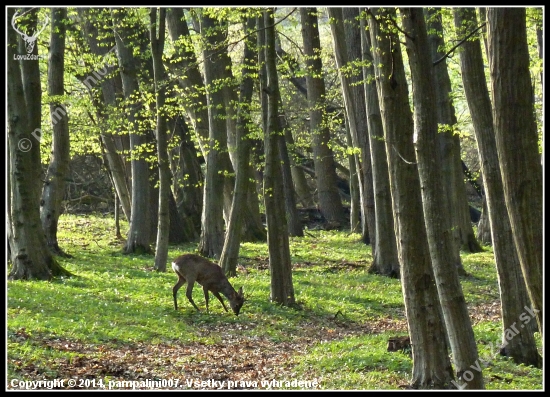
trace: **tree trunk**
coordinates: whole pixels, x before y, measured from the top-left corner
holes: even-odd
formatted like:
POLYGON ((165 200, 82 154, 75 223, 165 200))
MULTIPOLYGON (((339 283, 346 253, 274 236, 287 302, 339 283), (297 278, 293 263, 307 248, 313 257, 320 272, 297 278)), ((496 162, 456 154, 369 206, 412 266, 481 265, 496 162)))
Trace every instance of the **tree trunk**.
POLYGON ((206 160, 207 166, 206 170, 201 239, 199 249, 202 256, 215 258, 219 258, 222 252, 224 241, 224 220, 223 216, 225 176, 223 172, 230 163, 222 158, 222 152, 227 152, 227 136, 225 118, 225 104, 221 86, 223 77, 223 65, 220 61, 219 45, 225 38, 224 32, 219 29, 215 20, 205 12, 201 16, 201 34, 204 38, 206 46, 203 51, 205 82, 206 82, 209 128, 209 136, 206 160))
POLYGON ((50 43, 50 51, 48 73, 48 79, 49 95, 52 100, 50 104, 50 113, 53 126, 52 146, 51 157, 42 194, 41 207, 41 220, 48 247, 57 255, 68 256, 59 246, 57 238, 58 222, 62 209, 62 202, 65 191, 65 179, 68 173, 70 140, 69 135, 68 118, 65 107, 60 98, 64 97, 64 76, 65 26, 64 20, 68 14, 66 8, 52 8, 51 12, 52 24, 50 43))
MULTIPOLYGON (((508 340, 507 330, 512 330, 524 311, 524 307, 529 298, 513 239, 512 231, 505 203, 494 132, 490 98, 485 77, 481 47, 479 40, 469 40, 462 45, 460 57, 463 84, 471 115, 479 151, 486 196, 483 215, 489 219, 491 224, 493 247, 497 269, 502 310, 503 342, 506 354, 519 364, 539 366, 543 364, 530 328, 522 325, 518 333, 508 340)), ((468 8, 458 8, 454 10, 455 24, 461 36, 465 36, 478 26, 475 10, 468 8)))
POLYGON ((131 21, 136 17, 130 13, 128 9, 111 9, 114 27, 118 58, 130 127, 130 148, 133 155, 131 160, 132 190, 131 220, 126 244, 124 249, 126 253, 148 253, 152 251, 150 246, 151 240, 151 229, 149 213, 149 168, 147 162, 140 154, 146 141, 145 136, 140 130, 137 120, 137 113, 142 104, 134 98, 139 91, 137 75, 140 68, 137 61, 133 55, 133 47, 137 45, 135 41, 136 27, 131 21))
MULTIPOLYGON (((282 117, 283 128, 285 139, 285 143, 288 152, 291 169, 292 178, 294 185, 296 197, 296 201, 300 203, 304 209, 314 207, 313 195, 306 179, 304 170, 299 165, 297 159, 296 152, 294 148, 294 140, 291 129, 287 127, 288 123, 283 111, 281 111, 282 117)), ((265 80, 265 62, 263 59, 263 52, 260 50, 259 61, 261 68, 260 77, 261 87, 265 87, 267 84, 265 80)), ((262 118, 265 118, 264 125, 264 129, 267 119, 267 105, 262 107, 262 118)), ((261 90, 260 96, 262 103, 267 103, 267 94, 261 90)), ((282 52, 278 43, 278 36, 276 36, 276 51, 282 52)), ((293 233, 292 228, 292 224, 289 225, 291 235, 293 233)), ((279 102, 282 107, 282 101, 279 94, 279 102)), ((258 46, 260 47, 263 45, 259 41, 258 46)), ((280 60, 281 56, 276 59, 280 60)), ((301 225, 299 225, 301 230, 302 229, 301 225)))
POLYGON ((487 13, 488 23, 488 40, 495 134, 506 205, 509 214, 513 236, 532 305, 540 329, 542 334, 543 287, 542 256, 543 239, 542 182, 542 169, 538 143, 539 137, 534 116, 532 88, 529 70, 529 56, 527 44, 525 8, 489 8, 487 13))
POLYGON ((361 171, 359 177, 361 204, 362 228, 363 241, 371 243, 373 256, 376 256, 376 231, 375 200, 373 188, 373 175, 369 143, 367 115, 365 104, 365 94, 360 85, 362 78, 362 69, 355 69, 352 73, 345 71, 361 60, 361 39, 358 21, 353 20, 359 15, 358 8, 352 9, 347 8, 345 17, 342 8, 328 8, 329 17, 333 20, 331 28, 335 54, 341 82, 348 125, 353 143, 352 147, 360 149, 360 153, 355 156, 357 166, 361 171))
MULTIPOLYGON (((287 225, 290 236, 299 237, 303 237, 303 226, 297 209, 296 198, 292 176, 290 157, 289 155, 285 138, 285 133, 283 132, 283 135, 278 139, 279 151, 281 159, 281 166, 283 185, 285 205, 287 220, 287 225)), ((283 113, 278 116, 279 125, 278 130, 284 131, 290 127, 286 124, 286 119, 283 113)), ((277 96, 280 104, 282 104, 279 92, 277 96)))
MULTIPOLYGON (((288 125, 284 111, 282 109, 282 100, 279 90, 276 94, 280 108, 278 120, 279 124, 278 129, 283 131, 284 136, 278 140, 279 149, 282 161, 282 174, 286 214, 288 231, 290 236, 296 236, 303 237, 303 226, 297 208, 297 200, 300 196, 307 200, 308 190, 303 171, 297 167, 293 156, 289 151, 287 145, 293 146, 293 140, 291 130, 288 125), (301 189, 302 194, 297 194, 297 189, 301 189)), ((262 110, 262 122, 263 130, 267 131, 268 117, 267 78, 265 59, 265 51, 259 51, 258 55, 259 71, 260 75, 259 82, 260 99, 262 110)), ((265 34, 258 35, 257 44, 258 48, 265 48, 265 34)), ((263 17, 258 17, 258 30, 262 32, 265 27, 263 17)), ((312 201, 310 196, 309 201, 312 201)))
POLYGON ((327 228, 339 228, 343 225, 344 219, 343 207, 337 188, 337 178, 332 150, 329 145, 330 139, 330 133, 324 121, 326 116, 325 111, 325 87, 321 59, 319 55, 320 51, 320 45, 317 14, 316 8, 305 8, 300 8, 302 24, 302 33, 304 45, 304 51, 309 72, 306 77, 308 102, 310 119, 310 126, 313 142, 314 161, 320 211, 327 221, 327 228))
MULTIPOLYGON (((482 248, 476 240, 469 214, 469 207, 463 175, 459 135, 454 132, 457 121, 452 100, 452 89, 445 58, 434 67, 436 82, 436 93, 440 144, 443 149, 441 159, 442 163, 443 179, 447 199, 451 228, 456 244, 456 262, 461 276, 465 273, 460 257, 460 249, 470 252, 481 252, 482 248)), ((441 10, 434 8, 426 8, 425 11, 428 22, 428 31, 433 32, 429 36, 431 51, 434 61, 441 59, 445 54, 443 50, 444 46, 441 10)))
MULTIPOLYGON (((247 194, 249 186, 249 176, 247 166, 249 163, 250 141, 248 137, 249 131, 248 126, 251 122, 250 115, 250 106, 253 90, 252 69, 254 65, 254 60, 255 54, 253 48, 249 42, 256 37, 252 37, 246 39, 244 50, 244 58, 242 69, 243 80, 241 84, 239 102, 240 106, 237 113, 237 126, 235 140, 236 144, 235 165, 236 174, 232 205, 223 248, 219 263, 226 275, 230 277, 236 276, 236 270, 242 234, 242 226, 243 222, 244 208, 247 204, 247 194)), ((243 23, 243 27, 246 32, 252 32, 255 27, 255 18, 248 18, 247 23, 243 23)))
MULTIPOLYGON (((180 140, 179 146, 173 149, 172 166, 174 199, 175 211, 179 217, 178 223, 182 226, 179 231, 181 234, 180 242, 197 240, 200 235, 201 219, 203 197, 202 196, 202 172, 199 162, 199 156, 191 137, 184 119, 180 115, 168 120, 169 130, 174 132, 174 135, 179 136, 180 140)), ((170 222, 171 236, 174 228, 174 222, 170 222)), ((170 217, 172 221, 176 216, 176 214, 170 217)), ((174 232, 174 236, 178 235, 174 232)))
MULTIPOLYGON (((14 29, 8 28, 8 35, 8 118, 8 146, 9 176, 8 219, 9 223, 8 234, 11 267, 7 279, 14 280, 34 279, 47 280, 59 276, 68 276, 72 274, 59 265, 48 249, 40 220, 38 182, 41 178, 40 145, 41 130, 40 128, 41 92, 40 86, 31 82, 39 82, 38 49, 36 45, 29 53, 34 56, 34 60, 15 60, 18 44, 27 52, 20 37, 14 29), (33 64, 22 67, 24 63, 33 64), (36 74, 33 76, 26 75, 29 73, 36 74)), ((7 12, 8 22, 19 26, 25 19, 29 31, 37 32, 37 9, 26 10, 14 17, 16 8, 8 8, 7 12)))
POLYGON ((265 152, 264 195, 268 235, 268 244, 271 279, 271 301, 286 306, 293 306, 295 302, 290 255, 289 240, 285 214, 283 191, 278 140, 282 138, 279 131, 278 112, 278 98, 277 93, 279 89, 276 64, 273 8, 268 8, 264 13, 266 62, 268 102, 268 127, 265 133, 265 152))
MULTIPOLYGON (((348 154, 349 169, 350 203, 350 232, 360 234, 362 233, 361 220, 362 219, 361 212, 361 186, 359 178, 358 168, 360 168, 360 164, 357 164, 358 157, 354 154, 348 154)), ((349 147, 353 147, 352 137, 346 121, 346 142, 349 147)))
MULTIPOLYGON (((121 140, 120 136, 115 136, 110 132, 107 107, 116 107, 121 83, 119 72, 112 76, 113 71, 116 65, 101 61, 100 67, 91 66, 94 70, 88 76, 78 77, 88 89, 95 107, 101 133, 101 139, 105 150, 105 154, 115 190, 127 220, 131 222, 131 198, 126 166, 122 156, 117 151, 117 145, 114 138, 121 140)), ((90 8, 77 8, 79 17, 82 21, 82 27, 89 48, 92 53, 103 60, 116 48, 112 29, 105 29, 102 23, 98 28, 93 24, 95 16, 90 15, 90 8), (97 38, 102 36, 102 40, 97 38)), ((103 11, 102 18, 111 19, 108 9, 103 11)))
MULTIPOLYGON (((205 160, 208 156, 209 128, 209 121, 206 92, 195 55, 193 51, 189 32, 182 9, 170 8, 167 13, 167 23, 171 38, 176 50, 172 64, 173 69, 179 76, 178 81, 185 94, 183 104, 196 132, 201 150, 205 160)), ((230 59, 225 52, 217 48, 210 51, 219 61, 215 66, 219 75, 220 82, 224 81, 223 85, 212 95, 221 96, 216 101, 222 101, 226 120, 218 121, 219 128, 224 121, 225 125, 223 129, 226 136, 231 136, 230 142, 234 141, 235 120, 232 115, 234 112, 232 103, 236 97, 235 88, 229 83, 234 79, 225 69, 230 63, 230 59)), ((248 190, 249 205, 244 208, 245 214, 244 218, 245 232, 243 239, 250 241, 264 241, 266 234, 260 219, 259 206, 259 201, 253 185, 249 183, 248 190)), ((227 174, 224 180, 224 204, 226 218, 229 218, 232 199, 232 192, 235 181, 231 175, 233 167, 227 150, 223 150, 218 154, 221 169, 227 170, 227 174)), ((217 39, 210 38, 211 41, 222 40, 226 28, 218 27, 224 31, 217 31, 217 39)), ((252 173, 252 168, 247 164, 248 172, 252 173)))
POLYGON ((413 83, 413 92, 415 131, 415 147, 422 193, 422 200, 431 259, 450 344, 453 355, 459 388, 483 389, 484 385, 481 367, 471 370, 471 365, 478 363, 478 356, 476 342, 457 271, 456 263, 452 263, 454 245, 448 223, 442 210, 446 204, 442 193, 441 166, 436 148, 438 130, 436 108, 435 81, 423 11, 419 8, 402 8, 404 30, 406 34, 407 50, 413 83))
MULTIPOLYGON (((486 199, 484 195, 482 203, 482 212, 477 227, 478 229, 477 240, 487 245, 492 245, 491 227, 490 222, 488 209, 486 199)), ((507 211, 505 216, 508 217, 507 211)), ((492 116, 491 118, 491 124, 492 122, 492 116)), ((496 146, 495 148, 495 154, 496 152, 496 146)), ((500 173, 499 175, 498 175, 500 180, 500 173)))
POLYGON ((166 265, 168 254, 168 249, 170 225, 170 220, 169 201, 172 194, 170 187, 171 183, 168 154, 168 144, 167 140, 168 132, 164 106, 166 93, 165 89, 166 85, 164 68, 162 61, 162 55, 164 50, 165 34, 165 22, 166 8, 160 8, 159 16, 157 21, 157 7, 152 7, 150 11, 150 35, 154 72, 154 87, 156 99, 156 119, 157 156, 159 176, 158 217, 158 222, 155 255, 155 263, 154 268, 158 271, 166 272, 166 265))
POLYGON ((372 43, 372 63, 378 91, 381 117, 380 122, 383 126, 391 191, 397 246, 401 268, 402 286, 413 356, 412 387, 420 389, 448 389, 453 379, 453 375, 446 342, 445 328, 430 258, 422 207, 419 177, 414 159, 413 134, 413 122, 409 102, 409 96, 400 46, 396 33, 387 34, 390 25, 388 18, 395 20, 395 9, 378 9, 370 8, 368 20, 369 30, 372 43), (385 76, 392 76, 391 80, 385 76))
POLYGON ((364 85, 366 109, 368 118, 370 151, 372 159, 372 167, 374 191, 376 229, 374 258, 370 271, 380 274, 398 277, 400 273, 396 239, 392 209, 391 192, 385 139, 376 84, 374 77, 373 57, 371 51, 371 36, 366 32, 365 20, 361 17, 361 39, 363 67, 364 85))

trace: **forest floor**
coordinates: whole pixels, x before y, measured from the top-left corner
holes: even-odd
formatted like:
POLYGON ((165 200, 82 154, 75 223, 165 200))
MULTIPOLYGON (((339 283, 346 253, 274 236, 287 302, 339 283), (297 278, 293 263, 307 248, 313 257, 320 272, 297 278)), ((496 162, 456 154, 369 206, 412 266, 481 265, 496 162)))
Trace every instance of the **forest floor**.
MULTIPOLYGON (((278 307, 269 301, 269 274, 266 243, 242 243, 238 277, 230 280, 236 288, 243 285, 247 299, 239 316, 224 312, 218 301, 210 300, 210 313, 196 311, 187 301, 182 289, 179 298, 180 310, 174 311, 171 290, 176 278, 171 271, 164 273, 151 271, 153 256, 129 256, 120 254, 120 242, 113 239, 112 218, 63 216, 60 225, 60 243, 75 257, 59 261, 76 276, 51 282, 8 282, 8 360, 7 389, 141 389, 207 390, 211 389, 290 389, 351 390, 407 389, 413 362, 406 352, 387 352, 387 342, 390 337, 407 335, 407 327, 399 280, 368 274, 366 270, 372 259, 369 247, 359 242, 359 236, 337 231, 308 230, 305 238, 291 238, 294 288, 298 305, 294 308, 278 307)), ((462 283, 480 354, 487 364, 483 369, 487 389, 542 389, 542 370, 514 363, 497 353, 501 335, 500 304, 494 264, 490 247, 484 253, 463 254, 463 263, 470 276, 462 278, 462 283)), ((170 257, 196 250, 196 244, 171 247, 170 257)), ((201 288, 195 287, 194 298, 201 310, 205 306, 201 288)))

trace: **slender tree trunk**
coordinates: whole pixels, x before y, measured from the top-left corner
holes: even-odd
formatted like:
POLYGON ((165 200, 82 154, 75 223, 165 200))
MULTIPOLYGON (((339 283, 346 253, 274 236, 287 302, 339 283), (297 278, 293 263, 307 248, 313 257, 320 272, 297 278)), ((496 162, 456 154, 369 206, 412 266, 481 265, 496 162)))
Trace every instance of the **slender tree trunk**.
POLYGON ((51 14, 52 22, 48 76, 49 95, 52 100, 50 104, 50 113, 53 127, 52 146, 52 153, 42 193, 41 208, 41 220, 48 247, 56 254, 63 256, 68 256, 59 246, 57 238, 58 222, 62 209, 62 202, 65 191, 65 179, 68 173, 70 140, 69 136, 68 117, 65 106, 61 99, 64 95, 64 68, 65 36, 66 32, 64 20, 67 14, 66 8, 52 8, 51 14))
POLYGON ((225 104, 221 86, 223 73, 218 46, 225 39, 224 32, 220 30, 216 21, 204 12, 201 16, 201 34, 204 38, 206 46, 203 51, 204 69, 207 94, 209 133, 208 148, 206 158, 207 167, 206 169, 204 198, 202 220, 202 230, 199 251, 205 257, 219 258, 222 252, 224 241, 224 220, 223 215, 225 179, 223 173, 226 166, 230 166, 222 156, 222 152, 227 152, 227 136, 225 118, 225 104))
MULTIPOLYGON (((202 153, 205 159, 208 157, 209 127, 209 120, 205 87, 199 69, 195 54, 192 49, 190 34, 183 14, 183 10, 178 8, 170 8, 167 13, 167 23, 171 38, 176 51, 172 65, 177 74, 181 76, 178 80, 181 87, 187 95, 184 104, 187 113, 192 121, 194 129, 197 134, 202 153)), ((224 82, 222 87, 213 95, 220 96, 223 103, 225 126, 223 130, 230 139, 229 143, 234 147, 235 133, 235 112, 233 108, 237 95, 232 82, 234 80, 232 74, 225 69, 232 64, 226 52, 217 48, 211 51, 218 61, 215 66, 218 71, 220 82, 224 82)), ((247 198, 249 205, 244 208, 245 214, 244 218, 245 232, 243 239, 250 241, 264 241, 266 233, 260 218, 259 207, 259 201, 253 184, 249 184, 247 198)), ((230 175, 233 169, 229 155, 229 151, 223 150, 218 154, 222 170, 227 170, 228 175, 224 179, 224 210, 228 220, 231 207, 233 189, 235 181, 230 175)), ((212 38, 208 40, 221 40, 224 35, 222 31, 218 31, 217 39, 212 38)), ((252 174, 252 167, 247 164, 248 172, 252 174)), ((221 29, 225 32, 225 28, 218 26, 217 29, 221 29)), ((222 121, 218 121, 219 127, 222 121)))
POLYGON ((132 186, 132 206, 130 227, 125 248, 125 253, 148 253, 152 251, 150 246, 151 240, 151 227, 149 213, 149 173, 148 164, 140 155, 143 146, 146 142, 146 138, 140 130, 137 121, 137 114, 141 104, 134 97, 140 91, 137 77, 139 69, 138 62, 133 55, 133 47, 138 45, 133 37, 136 33, 135 26, 131 23, 135 16, 130 13, 128 9, 111 9, 113 20, 119 65, 121 73, 124 95, 126 102, 128 118, 130 125, 130 144, 133 155, 131 162, 132 186))
POLYGON ((368 241, 372 245, 373 256, 376 256, 376 231, 375 200, 373 188, 373 178, 367 117, 365 103, 365 94, 361 87, 360 83, 363 77, 361 68, 358 69, 351 64, 361 60, 361 40, 358 22, 353 19, 359 15, 358 9, 346 9, 346 16, 344 17, 342 8, 328 8, 329 16, 332 20, 331 27, 334 49, 341 82, 348 123, 354 149, 358 148, 361 152, 356 156, 356 163, 361 172, 359 176, 363 241, 368 241), (353 72, 344 71, 350 67, 354 68, 353 72))
MULTIPOLYGON (((81 20, 85 38, 91 52, 102 59, 100 66, 90 65, 93 70, 90 74, 80 78, 83 84, 88 88, 98 117, 102 143, 105 149, 105 154, 116 192, 127 220, 131 222, 131 198, 125 162, 122 157, 117 151, 117 145, 114 138, 121 140, 119 136, 115 136, 109 132, 108 121, 109 115, 106 107, 116 107, 121 83, 119 72, 112 75, 116 65, 114 61, 110 65, 105 58, 116 48, 112 29, 105 29, 102 23, 98 28, 93 24, 95 16, 91 15, 89 8, 77 8, 78 13, 81 20), (97 88, 98 94, 94 93, 97 88)), ((102 11, 101 18, 111 19, 108 9, 102 11)))
POLYGON ((487 13, 488 25, 488 43, 490 63, 491 84, 493 95, 493 114, 497 148, 506 205, 509 214, 513 236, 532 305, 531 309, 536 315, 537 322, 542 334, 543 301, 542 286, 543 282, 542 261, 543 234, 542 187, 542 170, 538 142, 539 138, 534 114, 532 88, 529 70, 529 58, 526 33, 526 8, 489 8, 487 13))
POLYGON ((150 11, 150 35, 154 72, 154 86, 156 97, 156 115, 157 117, 156 128, 158 168, 159 172, 158 221, 154 269, 160 271, 166 271, 166 265, 168 254, 168 249, 170 225, 170 219, 169 202, 171 194, 170 185, 171 185, 168 155, 167 142, 168 132, 164 106, 166 93, 166 85, 164 67, 162 61, 162 56, 164 48, 165 36, 165 24, 166 8, 160 8, 157 22, 157 7, 152 7, 150 11))
MULTIPOLYGON (((460 137, 454 132, 457 121, 452 100, 452 89, 445 58, 434 67, 434 72, 436 80, 436 94, 439 129, 440 129, 439 137, 442 150, 442 160, 443 182, 447 199, 451 228, 456 244, 456 262, 461 275, 466 274, 460 258, 460 249, 470 252, 481 252, 482 248, 476 240, 469 214, 469 206, 463 176, 460 143, 460 137)), ((426 8, 425 13, 428 21, 429 39, 433 61, 441 59, 445 54, 443 50, 444 46, 441 9, 433 8, 426 8)))
MULTIPOLYGON (((177 212, 180 219, 182 238, 179 242, 188 241, 196 241, 200 235, 201 219, 203 197, 202 196, 202 173, 199 162, 199 156, 191 137, 184 119, 180 116, 168 120, 169 129, 176 136, 180 137, 180 142, 179 146, 173 149, 172 166, 174 199, 174 203, 177 212)), ((171 222, 169 227, 173 230, 173 222, 171 222)))
POLYGON ((445 205, 441 184, 441 166, 436 148, 438 128, 436 110, 436 98, 434 86, 435 81, 423 12, 421 8, 402 8, 404 30, 406 34, 407 50, 413 83, 414 114, 415 124, 415 147, 421 185, 422 199, 431 258, 442 308, 460 388, 484 389, 482 370, 472 369, 478 362, 478 356, 476 342, 457 271, 456 263, 449 262, 453 255, 454 244, 442 209, 445 205))
MULTIPOLYGON (((294 188, 293 175, 291 168, 291 162, 286 140, 286 136, 291 136, 290 130, 287 134, 287 131, 291 129, 287 122, 284 112, 279 111, 279 129, 283 134, 278 141, 280 154, 282 163, 281 165, 282 171, 283 184, 288 231, 290 236, 303 237, 303 226, 297 209, 296 196, 296 192, 294 188)), ((278 92, 277 97, 279 101, 279 106, 283 107, 280 92, 278 92)))
POLYGON ((264 177, 264 195, 268 233, 268 244, 271 279, 271 301, 286 306, 293 306, 295 302, 290 256, 289 239, 286 223, 279 151, 278 139, 283 139, 279 132, 278 111, 278 100, 277 93, 279 89, 276 64, 273 8, 268 8, 264 13, 266 62, 268 102, 268 127, 265 133, 265 155, 266 161, 264 177))
POLYGON ((413 356, 412 387, 420 389, 448 389, 453 379, 453 374, 447 348, 444 322, 432 268, 423 214, 419 177, 414 159, 413 134, 413 122, 409 102, 409 95, 400 46, 396 32, 388 33, 390 26, 389 18, 395 20, 395 10, 370 8, 368 14, 369 31, 372 44, 372 64, 375 75, 380 107, 378 114, 384 130, 384 140, 386 148, 397 246, 401 268, 402 286, 413 356))
MULTIPOLYGON (((361 188, 359 177, 358 168, 360 168, 357 163, 358 157, 354 154, 348 154, 349 169, 350 203, 350 232, 359 234, 362 232, 361 223, 361 188)), ((353 147, 352 137, 346 121, 346 142, 349 147, 353 147)))
MULTIPOLYGON (((303 208, 310 208, 314 206, 313 194, 306 179, 304 170, 298 164, 294 140, 291 129, 288 125, 284 111, 280 111, 281 115, 282 128, 284 132, 286 151, 287 149, 290 165, 290 169, 294 186, 294 193, 296 196, 295 202, 299 202, 303 208)), ((299 236, 304 231, 297 231, 303 229, 301 222, 298 224, 293 221, 289 222, 289 230, 291 235, 299 236)), ((261 95, 262 101, 267 102, 266 93, 262 92, 261 95)), ((261 77, 262 87, 266 87, 267 83, 262 81, 263 77, 261 77)), ((279 93, 279 97, 280 105, 283 106, 283 104, 279 93)), ((263 62, 262 58, 260 56, 260 62, 263 62)), ((262 116, 267 119, 267 115, 262 116)), ((267 106, 264 107, 267 111, 267 106)), ((287 195, 285 192, 285 198, 287 195)))
POLYGON ((327 228, 338 228, 343 225, 344 215, 341 200, 337 188, 337 178, 332 150, 329 145, 330 133, 324 121, 325 117, 325 89, 320 52, 320 45, 317 14, 316 8, 305 8, 300 8, 302 24, 302 33, 307 66, 309 72, 306 77, 311 132, 313 139, 313 146, 315 170, 320 210, 327 222, 327 228))
MULTIPOLYGON (((490 220, 487 203, 486 196, 485 194, 482 201, 482 210, 479 222, 478 223, 478 230, 477 239, 484 244, 488 245, 492 245, 491 229, 490 220)), ((506 218, 508 215, 506 212, 506 218)), ((496 154, 496 147, 495 152, 496 154)), ((499 176, 500 179, 500 173, 499 176)))
MULTIPOLYGON (((248 180, 249 175, 247 168, 249 161, 250 143, 248 126, 250 122, 250 107, 253 89, 252 69, 254 65, 254 60, 255 54, 250 41, 255 39, 255 37, 251 37, 246 39, 244 50, 244 59, 242 69, 243 80, 241 84, 239 100, 240 105, 237 115, 237 127, 235 140, 236 144, 235 165, 236 174, 232 205, 223 248, 219 263, 227 276, 236 276, 236 270, 242 234, 242 226, 243 222, 244 208, 247 204, 247 194, 249 185, 248 180)), ((250 32, 254 30, 255 26, 255 18, 248 18, 247 22, 242 24, 245 32, 250 32)))
POLYGON ((361 17, 361 48, 362 52, 364 84, 366 110, 368 119, 370 152, 372 159, 372 167, 374 191, 376 229, 374 259, 370 271, 380 274, 399 277, 400 273, 396 239, 392 209, 391 192, 385 139, 376 84, 374 77, 373 57, 371 50, 371 36, 366 32, 365 19, 361 17))

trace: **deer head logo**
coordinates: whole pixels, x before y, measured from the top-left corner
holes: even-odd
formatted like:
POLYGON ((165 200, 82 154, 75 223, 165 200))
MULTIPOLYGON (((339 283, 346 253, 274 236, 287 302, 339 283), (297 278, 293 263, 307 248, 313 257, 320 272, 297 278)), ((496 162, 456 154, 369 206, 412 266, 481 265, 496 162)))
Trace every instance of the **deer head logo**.
POLYGON ((17 15, 18 15, 18 11, 16 11, 13 16, 11 22, 13 28, 16 32, 20 34, 25 42, 26 47, 28 55, 29 54, 31 54, 34 48, 35 43, 38 36, 45 28, 47 25, 49 21, 48 17, 47 17, 41 30, 36 32, 34 35, 30 36, 25 33, 18 30, 15 24, 17 15))

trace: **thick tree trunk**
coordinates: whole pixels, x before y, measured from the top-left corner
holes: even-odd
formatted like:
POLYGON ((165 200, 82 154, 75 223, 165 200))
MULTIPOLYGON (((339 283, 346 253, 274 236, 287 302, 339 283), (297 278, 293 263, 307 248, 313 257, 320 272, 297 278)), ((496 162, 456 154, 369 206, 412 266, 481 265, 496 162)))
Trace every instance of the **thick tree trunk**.
MULTIPOLYGON (((8 135, 9 187, 8 230, 9 248, 11 263, 8 279, 13 280, 35 279, 48 280, 57 276, 70 276, 70 273, 59 265, 48 249, 40 220, 39 202, 40 198, 37 181, 41 181, 40 143, 41 131, 40 127, 41 93, 40 85, 33 82, 40 81, 38 63, 38 49, 35 45, 30 54, 37 57, 33 60, 16 60, 14 55, 28 53, 15 29, 8 28, 8 35, 8 135), (18 41, 24 52, 17 51, 18 41), (19 64, 32 64, 23 67, 19 64)), ((24 10, 22 14, 14 17, 16 8, 7 8, 8 24, 12 23, 12 17, 17 27, 24 19, 30 32, 37 32, 37 10, 24 10)))
POLYGON ((407 50, 413 83, 414 116, 415 124, 415 147, 422 193, 422 200, 431 259, 450 344, 457 374, 458 388, 483 389, 484 383, 481 368, 472 370, 471 366, 478 363, 478 356, 476 342, 457 271, 456 263, 452 263, 454 244, 445 215, 442 210, 446 204, 442 191, 441 166, 436 148, 438 130, 436 110, 436 97, 434 85, 435 81, 424 16, 421 8, 402 8, 404 30, 406 34, 407 50))
MULTIPOLYGON (((525 327, 523 323, 513 338, 509 339, 509 330, 514 329, 516 323, 522 320, 521 316, 525 311, 524 307, 529 298, 514 242, 509 217, 503 197, 504 193, 494 132, 490 98, 485 77, 480 40, 468 41, 463 44, 460 60, 464 89, 469 106, 480 155, 486 195, 483 214, 491 223, 493 249, 495 256, 501 301, 504 352, 518 363, 529 365, 540 366, 542 361, 532 334, 532 326, 525 327)), ((464 36, 477 27, 477 18, 474 10, 467 8, 456 8, 454 12, 455 24, 459 33, 464 36)), ((528 321, 532 325, 535 321, 528 321)))
POLYGON ((413 354, 412 387, 420 389, 442 389, 449 388, 453 379, 453 374, 447 348, 444 323, 430 258, 422 207, 419 177, 414 159, 413 134, 413 123, 409 102, 409 96, 400 46, 396 33, 387 34, 389 25, 388 18, 395 20, 395 9, 378 9, 370 8, 368 22, 372 46, 373 64, 380 103, 381 121, 384 127, 384 140, 386 148, 397 244, 401 269, 402 287, 413 354))
POLYGON ((538 145, 539 137, 534 116, 532 88, 529 70, 529 55, 527 46, 525 8, 488 8, 488 45, 490 56, 490 68, 493 99, 493 113, 497 147, 506 205, 510 218, 513 236, 532 305, 539 327, 542 333, 543 295, 542 249, 543 245, 542 176, 541 158, 538 145))

